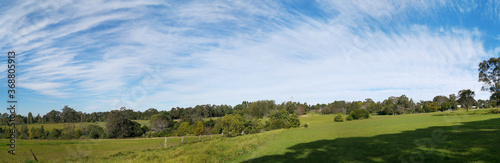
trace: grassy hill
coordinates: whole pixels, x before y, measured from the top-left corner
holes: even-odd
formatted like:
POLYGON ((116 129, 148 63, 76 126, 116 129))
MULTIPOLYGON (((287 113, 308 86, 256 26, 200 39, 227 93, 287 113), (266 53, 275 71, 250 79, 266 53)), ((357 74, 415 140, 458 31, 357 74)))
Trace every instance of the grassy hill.
MULTIPOLYGON (((164 138, 146 139, 94 140, 18 140, 18 156, 6 156, 7 146, 1 146, 0 162, 23 161, 27 159, 32 159, 29 148, 33 149, 39 160, 43 162, 61 161, 106 162, 397 162, 401 161, 408 162, 464 162, 468 161, 489 162, 500 162, 500 134, 500 114, 481 114, 487 111, 482 109, 476 114, 470 115, 463 111, 457 111, 452 114, 434 113, 401 115, 393 116, 374 116, 369 119, 341 122, 333 122, 334 115, 322 115, 314 114, 300 118, 302 123, 309 123, 309 128, 286 129, 232 138, 215 138, 211 141, 209 136, 205 136, 203 142, 198 142, 196 137, 188 137, 184 139, 187 143, 180 145, 180 138, 169 138, 169 148, 160 148, 164 138)), ((0 144, 7 144, 7 139, 1 139, 0 144)))

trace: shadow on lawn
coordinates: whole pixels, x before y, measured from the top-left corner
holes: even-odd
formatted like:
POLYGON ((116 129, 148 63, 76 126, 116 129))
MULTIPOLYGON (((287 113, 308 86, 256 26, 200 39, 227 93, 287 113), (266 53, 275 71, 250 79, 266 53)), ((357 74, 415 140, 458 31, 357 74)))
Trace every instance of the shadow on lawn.
POLYGON ((481 121, 467 122, 454 126, 431 127, 394 134, 379 135, 371 137, 361 137, 339 138, 331 140, 322 140, 306 143, 302 143, 288 148, 290 151, 282 155, 273 155, 256 158, 245 161, 246 162, 467 162, 471 161, 500 162, 500 119, 491 119, 481 121))

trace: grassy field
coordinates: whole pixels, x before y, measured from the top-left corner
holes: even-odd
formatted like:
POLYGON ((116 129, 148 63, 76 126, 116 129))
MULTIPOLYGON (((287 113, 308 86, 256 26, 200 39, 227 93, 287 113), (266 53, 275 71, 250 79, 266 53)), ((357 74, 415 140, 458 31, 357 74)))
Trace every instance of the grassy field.
MULTIPOLYGON (((87 140, 16 140, 16 154, 14 157, 6 152, 10 149, 5 145, 0 145, 0 162, 23 162, 26 160, 33 160, 30 150, 31 148, 40 162, 58 162, 73 161, 92 162, 101 161, 108 162, 108 158, 112 158, 118 156, 127 155, 134 152, 145 152, 159 149, 163 149, 164 142, 165 138, 139 138, 135 139, 109 139, 87 140)), ((168 148, 178 147, 182 139, 179 137, 169 137, 167 143, 168 148)), ((184 143, 188 144, 191 142, 198 142, 198 136, 186 137, 184 139, 184 143)), ((206 141, 212 138, 208 135, 202 136, 202 141, 206 141)), ((8 144, 8 139, 0 139, 0 144, 8 144)), ((219 138, 221 135, 214 135, 213 139, 219 138)))
POLYGON ((500 162, 500 149, 496 148, 500 145, 500 115, 481 115, 431 116, 437 113, 429 113, 425 114, 419 114, 395 116, 375 116, 369 119, 345 122, 332 122, 333 116, 317 116, 305 117, 301 119, 305 123, 309 122, 311 126, 307 129, 297 129, 289 130, 271 139, 260 148, 251 153, 238 157, 234 162, 302 162, 306 161, 315 162, 398 162, 402 161, 449 162, 479 161, 494 162, 500 162))
MULTIPOLYGON (((369 119, 344 122, 333 122, 334 115, 325 115, 313 114, 301 117, 301 123, 309 123, 309 128, 284 129, 232 138, 216 138, 204 137, 203 142, 198 142, 196 137, 184 138, 191 142, 179 145, 180 138, 169 138, 169 148, 161 148, 164 138, 147 139, 89 140, 18 140, 17 156, 7 156, 7 146, 0 146, 0 162, 21 162, 32 158, 28 148, 33 150, 41 162, 68 161, 97 162, 402 162, 500 162, 500 118, 500 114, 483 114, 488 110, 477 110, 468 113, 464 111, 386 116, 374 116, 369 119)), ((7 144, 7 139, 0 139, 0 144, 7 144)))

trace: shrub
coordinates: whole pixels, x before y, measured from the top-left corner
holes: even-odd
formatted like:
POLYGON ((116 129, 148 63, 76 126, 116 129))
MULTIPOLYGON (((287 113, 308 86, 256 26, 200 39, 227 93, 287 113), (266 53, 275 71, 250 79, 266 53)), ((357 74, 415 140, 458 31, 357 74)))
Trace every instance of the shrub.
POLYGON ((354 119, 353 118, 351 115, 349 115, 346 117, 346 121, 350 121, 354 119))
POLYGON ((307 128, 308 128, 308 123, 304 124, 304 127, 307 128))
POLYGON ((344 121, 343 117, 340 113, 336 115, 334 119, 335 122, 343 122, 344 121))
POLYGON ((353 119, 358 119, 369 118, 370 113, 367 110, 363 109, 357 109, 353 111, 348 115, 352 116, 353 119))
POLYGON ((289 120, 290 127, 295 128, 300 126, 300 121, 298 117, 294 112, 290 117, 289 120))
POLYGON ((488 114, 500 114, 500 109, 498 108, 494 109, 490 109, 488 112, 488 114))

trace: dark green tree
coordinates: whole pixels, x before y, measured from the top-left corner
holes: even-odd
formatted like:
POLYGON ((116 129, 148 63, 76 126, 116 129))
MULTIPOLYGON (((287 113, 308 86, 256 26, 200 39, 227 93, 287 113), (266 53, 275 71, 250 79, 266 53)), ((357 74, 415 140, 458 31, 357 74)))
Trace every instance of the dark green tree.
POLYGON ((451 107, 453 110, 457 109, 457 104, 458 104, 457 100, 457 96, 454 94, 450 94, 449 97, 449 101, 451 105, 451 107))
POLYGON ((289 120, 290 127, 294 128, 299 127, 300 127, 300 120, 296 114, 294 113, 290 115, 289 120))
POLYGON ((139 123, 130 120, 127 113, 123 110, 112 110, 108 115, 106 127, 106 135, 111 138, 124 138, 129 137, 140 136, 142 129, 141 131, 141 126, 139 123))
POLYGON ((33 122, 33 116, 31 112, 29 112, 28 115, 28 124, 32 124, 33 122))
POLYGON ((441 106, 440 110, 443 111, 447 110, 451 108, 452 108, 452 106, 450 102, 443 102, 445 103, 441 104, 441 106))
POLYGON ((62 110, 61 116, 62 122, 66 123, 79 122, 80 118, 80 116, 78 116, 77 111, 76 112, 73 108, 69 108, 66 104, 62 110))
POLYGON ((460 91, 459 92, 459 97, 458 102, 463 106, 461 107, 465 107, 467 111, 473 105, 475 101, 474 99, 475 93, 469 89, 465 89, 460 91))
POLYGON ((47 122, 53 123, 57 123, 61 122, 61 112, 53 110, 51 111, 44 116, 47 117, 48 122, 47 120, 47 122))

